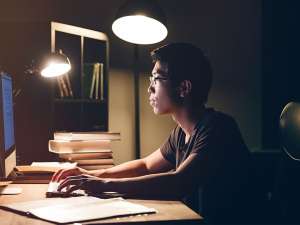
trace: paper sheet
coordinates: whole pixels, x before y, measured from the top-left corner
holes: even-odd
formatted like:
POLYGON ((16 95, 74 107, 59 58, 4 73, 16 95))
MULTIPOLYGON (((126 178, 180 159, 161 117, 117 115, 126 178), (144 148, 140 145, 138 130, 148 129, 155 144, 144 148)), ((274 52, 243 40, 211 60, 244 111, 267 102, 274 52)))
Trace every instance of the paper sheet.
POLYGON ((56 198, 34 201, 18 203, 3 205, 1 206, 24 212, 28 212, 40 218, 50 221, 58 223, 66 223, 96 219, 100 219, 119 216, 140 214, 149 213, 154 213, 157 211, 155 209, 146 207, 138 204, 131 203, 127 201, 122 198, 104 199, 100 199, 95 197, 87 196, 81 196, 83 197, 63 198, 56 198))
POLYGON ((13 187, 8 186, 4 187, 0 187, 0 195, 14 195, 22 193, 22 188, 20 187, 13 187))
POLYGON ((75 162, 76 163, 64 162, 32 162, 31 166, 42 167, 53 167, 61 169, 68 169, 76 167, 77 163, 75 162))

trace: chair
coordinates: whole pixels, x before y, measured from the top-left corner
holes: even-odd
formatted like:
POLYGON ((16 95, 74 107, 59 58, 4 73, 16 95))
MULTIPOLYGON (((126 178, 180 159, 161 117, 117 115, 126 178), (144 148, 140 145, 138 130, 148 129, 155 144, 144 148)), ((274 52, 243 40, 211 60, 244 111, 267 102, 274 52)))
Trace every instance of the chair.
POLYGON ((300 224, 299 208, 300 200, 300 103, 290 102, 284 108, 280 116, 279 126, 282 152, 281 162, 278 173, 278 178, 275 186, 274 193, 274 200, 277 205, 278 215, 279 216, 276 221, 279 223, 290 224, 300 224))
POLYGON ((284 108, 280 116, 280 128, 281 140, 282 148, 287 155, 288 155, 290 159, 298 161, 300 161, 300 103, 290 102, 284 108))

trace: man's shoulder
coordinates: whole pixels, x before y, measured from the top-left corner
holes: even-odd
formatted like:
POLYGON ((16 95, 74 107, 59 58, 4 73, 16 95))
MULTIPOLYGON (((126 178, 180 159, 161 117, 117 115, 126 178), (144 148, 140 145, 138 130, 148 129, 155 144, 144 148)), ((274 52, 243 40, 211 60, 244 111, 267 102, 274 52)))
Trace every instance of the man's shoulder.
POLYGON ((205 113, 204 120, 206 121, 206 125, 213 125, 222 126, 220 125, 226 126, 236 124, 235 119, 230 115, 220 111, 216 110, 213 108, 206 108, 205 113))

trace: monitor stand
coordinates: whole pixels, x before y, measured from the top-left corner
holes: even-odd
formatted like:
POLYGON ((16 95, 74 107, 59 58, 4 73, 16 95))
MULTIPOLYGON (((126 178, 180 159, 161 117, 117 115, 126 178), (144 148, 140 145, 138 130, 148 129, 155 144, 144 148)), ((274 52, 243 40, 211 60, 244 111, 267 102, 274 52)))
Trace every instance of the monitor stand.
POLYGON ((11 173, 14 169, 16 165, 16 149, 14 149, 12 153, 5 159, 5 161, 4 165, 5 165, 4 177, 7 178, 11 173))

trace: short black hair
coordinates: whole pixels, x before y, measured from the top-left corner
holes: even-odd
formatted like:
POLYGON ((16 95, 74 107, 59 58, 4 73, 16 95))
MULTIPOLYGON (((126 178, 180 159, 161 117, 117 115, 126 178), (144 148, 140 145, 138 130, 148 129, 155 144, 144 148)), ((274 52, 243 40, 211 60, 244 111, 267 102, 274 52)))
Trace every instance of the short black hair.
POLYGON ((153 62, 160 61, 166 63, 168 67, 168 72, 171 81, 175 86, 179 85, 181 81, 186 80, 190 80, 192 84, 191 98, 192 104, 203 105, 207 102, 208 96, 212 83, 212 69, 210 63, 208 59, 204 54, 202 50, 194 45, 189 43, 173 43, 154 49, 151 53, 151 55, 153 62))

